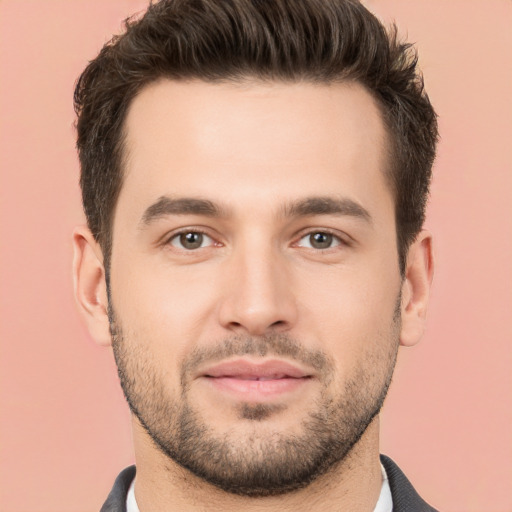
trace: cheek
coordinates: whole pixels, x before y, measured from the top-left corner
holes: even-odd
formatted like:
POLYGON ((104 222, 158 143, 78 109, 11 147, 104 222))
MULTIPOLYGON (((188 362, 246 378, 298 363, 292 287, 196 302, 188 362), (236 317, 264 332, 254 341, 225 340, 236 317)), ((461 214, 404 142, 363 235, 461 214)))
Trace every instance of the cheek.
POLYGON ((357 359, 367 358, 369 354, 385 350, 396 342, 397 333, 394 324, 395 313, 399 297, 400 283, 398 272, 378 264, 373 267, 374 271, 370 273, 371 265, 349 268, 334 268, 320 279, 308 279, 302 289, 303 322, 307 322, 307 328, 333 356, 342 372, 356 364, 357 359))
POLYGON ((129 261, 117 263, 116 272, 112 274, 112 303, 125 331, 131 333, 132 343, 150 344, 153 353, 179 361, 190 348, 194 345, 204 329, 211 326, 212 307, 217 303, 214 299, 211 273, 204 274, 199 268, 173 268, 166 264, 154 263, 148 265, 147 261, 139 261, 133 256, 129 261))

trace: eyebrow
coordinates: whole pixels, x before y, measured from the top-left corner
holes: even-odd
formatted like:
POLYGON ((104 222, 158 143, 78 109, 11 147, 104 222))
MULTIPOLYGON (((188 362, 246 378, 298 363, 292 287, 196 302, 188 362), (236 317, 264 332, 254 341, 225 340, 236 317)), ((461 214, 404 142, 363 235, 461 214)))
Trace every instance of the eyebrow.
POLYGON ((311 197, 289 203, 283 209, 283 213, 285 217, 301 217, 317 215, 336 215, 353 217, 361 219, 371 224, 372 218, 369 212, 362 206, 358 203, 348 198, 339 198, 327 196, 311 197))
MULTIPOLYGON (((356 202, 348 198, 338 198, 327 196, 310 197, 288 203, 283 207, 281 212, 284 217, 303 217, 317 215, 329 215, 348 216, 361 219, 371 224, 372 220, 371 216, 365 208, 356 202)), ((161 196, 158 200, 146 209, 141 219, 142 225, 147 225, 160 218, 170 215, 198 215, 216 218, 228 215, 227 210, 207 199, 195 198, 172 198, 168 196, 161 196)))
POLYGON ((219 217, 224 214, 224 210, 209 200, 197 198, 173 198, 166 196, 161 196, 158 200, 146 209, 141 219, 142 225, 148 225, 153 221, 168 215, 200 215, 210 217, 219 217))

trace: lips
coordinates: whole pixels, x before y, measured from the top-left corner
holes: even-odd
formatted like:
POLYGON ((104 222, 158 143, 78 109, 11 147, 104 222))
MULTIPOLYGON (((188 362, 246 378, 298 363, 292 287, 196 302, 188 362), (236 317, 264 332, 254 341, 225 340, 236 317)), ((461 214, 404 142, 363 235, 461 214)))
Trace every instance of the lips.
POLYGON ((225 377, 238 378, 248 380, 266 380, 288 378, 302 378, 311 376, 311 374, 288 362, 277 360, 268 360, 263 362, 257 363, 244 360, 234 360, 236 361, 224 362, 208 368, 204 370, 203 375, 214 378, 225 377))
MULTIPOLYGON (((241 375, 231 376, 229 375, 217 377, 214 378, 236 378, 242 380, 264 381, 281 379, 288 378, 293 378, 283 374, 275 374, 268 376, 246 375, 241 375)), ((207 377, 212 377, 211 375, 207 377)))
POLYGON ((211 386, 218 391, 234 394, 245 400, 260 401, 297 390, 313 377, 312 373, 287 362, 278 360, 268 360, 261 362, 253 362, 245 360, 237 360, 218 364, 204 370, 200 376, 211 386))

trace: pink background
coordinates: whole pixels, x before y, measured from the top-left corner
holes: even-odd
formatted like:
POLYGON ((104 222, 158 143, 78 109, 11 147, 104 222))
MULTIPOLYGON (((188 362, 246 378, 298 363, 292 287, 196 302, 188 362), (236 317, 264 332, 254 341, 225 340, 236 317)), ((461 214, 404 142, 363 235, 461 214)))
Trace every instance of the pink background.
MULTIPOLYGON (((71 283, 71 231, 74 224, 82 222, 73 131, 72 90, 78 74, 127 15, 145 7, 144 0, 4 0, 0 2, 0 88, 1 220, 0 507, 1 512, 78 512, 99 510, 119 470, 133 461, 128 412, 120 392, 110 350, 98 348, 88 337, 75 312, 71 283)), ((382 451, 394 457, 423 496, 445 512, 503 512, 512 510, 512 105, 512 1, 506 0, 368 0, 367 4, 386 21, 394 19, 410 39, 417 42, 428 90, 440 116, 441 140, 427 225, 436 235, 437 268, 427 334, 419 346, 402 350, 396 376, 383 416, 382 451)))

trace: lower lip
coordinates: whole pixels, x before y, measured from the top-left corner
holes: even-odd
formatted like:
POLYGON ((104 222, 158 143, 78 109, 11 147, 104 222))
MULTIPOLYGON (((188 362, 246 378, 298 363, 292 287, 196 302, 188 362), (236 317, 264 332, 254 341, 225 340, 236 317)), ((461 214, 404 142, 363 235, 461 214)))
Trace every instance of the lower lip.
POLYGON ((226 392, 234 394, 246 400, 261 400, 268 399, 298 390, 312 379, 307 377, 303 378, 287 378, 264 380, 249 380, 227 377, 205 377, 208 383, 216 389, 222 392, 226 392))

